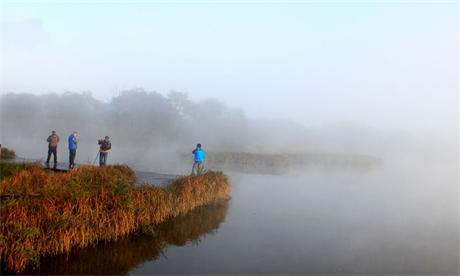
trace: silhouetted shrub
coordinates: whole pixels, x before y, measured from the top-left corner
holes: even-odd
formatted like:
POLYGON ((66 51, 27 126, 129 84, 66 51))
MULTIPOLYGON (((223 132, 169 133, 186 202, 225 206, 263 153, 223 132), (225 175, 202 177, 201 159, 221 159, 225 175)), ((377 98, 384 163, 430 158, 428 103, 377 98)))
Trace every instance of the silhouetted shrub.
POLYGON ((0 150, 0 159, 14 159, 16 156, 16 154, 14 150, 11 150, 5 147, 1 147, 0 150))

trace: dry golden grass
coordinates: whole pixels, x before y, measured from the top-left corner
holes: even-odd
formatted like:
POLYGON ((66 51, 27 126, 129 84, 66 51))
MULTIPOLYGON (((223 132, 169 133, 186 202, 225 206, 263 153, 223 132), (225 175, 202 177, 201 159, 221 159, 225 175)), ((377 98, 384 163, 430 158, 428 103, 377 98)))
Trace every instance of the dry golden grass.
POLYGON ((230 194, 230 186, 227 178, 222 172, 209 172, 200 176, 180 178, 166 189, 150 186, 134 186, 135 177, 133 171, 126 166, 119 165, 103 167, 85 166, 67 173, 52 173, 43 171, 39 165, 29 165, 22 169, 14 172, 0 182, 1 209, 0 242, 0 250, 1 262, 11 271, 20 272, 29 264, 39 265, 39 255, 53 255, 67 252, 76 247, 82 248, 102 240, 107 241, 116 240, 149 225, 157 224, 171 217, 186 213, 196 207, 228 198, 230 194))
POLYGON ((143 263, 157 259, 163 254, 170 245, 183 246, 189 243, 199 243, 204 235, 215 232, 226 217, 228 209, 228 201, 224 200, 196 208, 184 215, 169 219, 164 222, 157 225, 150 226, 145 229, 146 234, 142 231, 135 235, 130 235, 113 242, 101 242, 96 247, 90 246, 82 249, 74 250, 68 254, 61 254, 57 256, 46 256, 41 258, 41 267, 37 269, 28 266, 24 274, 57 275, 128 275, 131 269, 143 263))

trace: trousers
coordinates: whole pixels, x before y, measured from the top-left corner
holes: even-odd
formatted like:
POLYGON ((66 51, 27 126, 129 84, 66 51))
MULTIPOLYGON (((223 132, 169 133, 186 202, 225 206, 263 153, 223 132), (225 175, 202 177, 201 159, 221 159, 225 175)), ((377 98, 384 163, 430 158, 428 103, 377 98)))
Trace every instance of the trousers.
POLYGON ((99 161, 100 166, 105 166, 107 161, 108 152, 100 152, 99 155, 100 163, 99 161))
POLYGON ((75 165, 76 149, 70 149, 69 152, 69 168, 73 168, 75 165))
POLYGON ((192 168, 192 173, 190 174, 194 175, 196 174, 198 175, 202 174, 204 169, 203 162, 197 161, 195 161, 192 168))
POLYGON ((52 154, 53 156, 54 163, 57 163, 57 147, 49 147, 48 149, 48 153, 46 163, 49 163, 51 156, 52 154))

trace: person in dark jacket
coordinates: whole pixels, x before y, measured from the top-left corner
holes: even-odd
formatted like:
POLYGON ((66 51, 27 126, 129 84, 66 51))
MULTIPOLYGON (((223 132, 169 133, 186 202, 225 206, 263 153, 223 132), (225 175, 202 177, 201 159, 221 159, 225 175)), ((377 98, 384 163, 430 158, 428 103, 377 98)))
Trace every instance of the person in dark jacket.
POLYGON ((49 160, 50 162, 51 155, 53 155, 54 167, 55 169, 57 165, 57 148, 59 141, 59 136, 57 135, 55 130, 54 129, 51 133, 51 134, 47 139, 46 141, 48 142, 48 153, 46 163, 47 167, 49 164, 49 160))
POLYGON ((75 159, 76 155, 77 145, 79 141, 78 136, 78 132, 74 131, 68 138, 69 159, 69 169, 73 169, 75 165, 75 159))
POLYGON ((202 148, 201 144, 197 144, 196 148, 192 151, 192 153, 194 156, 194 163, 192 169, 192 175, 195 175, 196 173, 199 175, 203 173, 204 169, 203 163, 204 163, 206 153, 202 150, 202 148))
POLYGON ((105 138, 98 141, 98 143, 100 146, 99 154, 100 162, 100 166, 104 166, 106 165, 108 153, 111 149, 111 144, 109 136, 105 136, 105 138))

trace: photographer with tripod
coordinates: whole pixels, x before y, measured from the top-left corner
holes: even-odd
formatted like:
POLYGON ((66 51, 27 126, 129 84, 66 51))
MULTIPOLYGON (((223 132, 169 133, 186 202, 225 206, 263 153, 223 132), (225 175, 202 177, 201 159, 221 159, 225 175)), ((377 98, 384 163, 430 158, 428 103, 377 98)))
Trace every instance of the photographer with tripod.
POLYGON ((111 149, 111 144, 109 136, 105 136, 105 138, 103 139, 98 140, 98 144, 100 145, 99 156, 99 161, 100 166, 104 166, 106 165, 108 153, 111 149))

